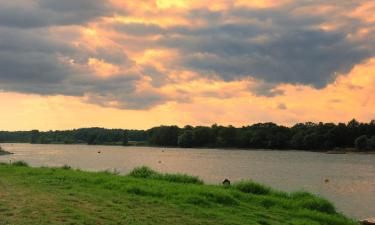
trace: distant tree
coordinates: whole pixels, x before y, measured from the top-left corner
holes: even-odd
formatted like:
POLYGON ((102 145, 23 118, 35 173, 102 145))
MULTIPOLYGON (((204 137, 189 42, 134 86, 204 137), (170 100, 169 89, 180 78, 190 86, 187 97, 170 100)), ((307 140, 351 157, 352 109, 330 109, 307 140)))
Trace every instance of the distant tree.
POLYGON ((375 150, 375 135, 373 136, 369 139, 369 141, 368 145, 371 150, 375 150))
POLYGON ((153 128, 148 131, 149 135, 149 142, 152 144, 162 146, 177 146, 178 138, 180 131, 180 129, 176 126, 160 126, 162 127, 157 127, 153 128))
POLYGON ((125 131, 122 137, 122 145, 124 146, 128 145, 129 141, 129 138, 128 133, 129 132, 125 131))
POLYGON ((293 136, 290 142, 292 148, 295 149, 303 149, 304 147, 304 136, 302 132, 299 132, 294 135, 293 136))
POLYGON ((237 130, 237 129, 232 126, 228 126, 230 127, 220 127, 217 138, 217 142, 220 147, 234 147, 236 146, 237 130))
POLYGON ((361 150, 365 150, 368 146, 368 139, 366 135, 363 135, 359 137, 355 140, 355 145, 356 149, 361 150))
POLYGON ((193 138, 194 146, 203 147, 211 145, 211 146, 215 144, 214 143, 212 131, 210 127, 206 127, 201 126, 194 128, 192 132, 193 132, 193 138))
POLYGON ((32 130, 31 132, 31 136, 30 140, 31 144, 35 144, 38 143, 40 135, 40 132, 37 130, 32 130))
POLYGON ((97 137, 99 137, 95 134, 91 134, 88 139, 88 142, 86 142, 90 145, 95 145, 97 141, 97 137))
POLYGON ((190 130, 185 130, 178 138, 178 146, 185 148, 189 148, 193 147, 193 132, 190 130))

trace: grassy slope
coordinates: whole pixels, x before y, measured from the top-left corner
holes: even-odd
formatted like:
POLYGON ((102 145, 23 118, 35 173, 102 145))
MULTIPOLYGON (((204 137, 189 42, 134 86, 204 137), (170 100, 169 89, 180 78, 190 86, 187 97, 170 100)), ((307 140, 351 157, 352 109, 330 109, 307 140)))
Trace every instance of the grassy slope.
POLYGON ((325 224, 334 225, 357 224, 333 212, 330 204, 323 200, 305 193, 289 194, 273 191, 265 187, 250 183, 246 183, 228 188, 204 185, 175 183, 160 179, 183 181, 169 176, 153 176, 153 178, 136 178, 128 176, 120 176, 107 173, 91 173, 66 169, 46 168, 30 168, 21 166, 0 164, 0 224, 163 224, 286 224, 325 224), (330 213, 320 212, 316 210, 331 212, 330 213))

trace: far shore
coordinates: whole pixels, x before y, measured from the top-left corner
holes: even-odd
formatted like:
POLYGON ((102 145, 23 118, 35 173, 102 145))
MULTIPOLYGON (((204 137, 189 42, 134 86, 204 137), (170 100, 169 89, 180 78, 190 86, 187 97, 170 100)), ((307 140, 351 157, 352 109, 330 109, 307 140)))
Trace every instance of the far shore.
POLYGON ((6 151, 0 147, 0 156, 6 155, 10 155, 13 154, 13 153, 6 151))
MULTIPOLYGON (((240 150, 247 151, 284 151, 289 152, 293 151, 298 152, 312 152, 316 153, 337 154, 375 154, 375 150, 365 151, 360 151, 354 148, 338 148, 331 150, 324 150, 318 149, 314 150, 282 149, 266 149, 258 148, 260 149, 250 148, 239 148, 227 147, 229 148, 221 147, 210 146, 204 147, 200 147, 184 148, 177 146, 159 146, 144 144, 145 143, 139 144, 134 142, 127 145, 123 145, 116 143, 106 143, 91 145, 84 143, 46 143, 44 144, 36 143, 42 145, 77 145, 98 146, 102 146, 135 147, 146 147, 164 149, 198 149, 202 150, 207 149, 207 150, 212 149, 232 151, 240 150)), ((0 155, 8 155, 13 153, 4 150, 0 148, 0 155)), ((1 143, 4 144, 33 144, 31 143, 16 143, 9 142, 11 143, 1 143)))

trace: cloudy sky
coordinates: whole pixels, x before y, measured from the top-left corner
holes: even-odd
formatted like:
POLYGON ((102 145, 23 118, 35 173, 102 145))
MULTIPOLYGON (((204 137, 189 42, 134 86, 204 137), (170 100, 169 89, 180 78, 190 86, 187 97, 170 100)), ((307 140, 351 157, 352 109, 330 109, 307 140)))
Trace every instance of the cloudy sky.
POLYGON ((0 130, 59 129, 98 126, 112 128, 147 128, 163 124, 191 125, 231 124, 236 126, 271 121, 287 125, 308 121, 340 122, 356 118, 363 121, 375 120, 375 1, 371 0, 146 0, 138 1, 104 0, 0 0, 0 130))

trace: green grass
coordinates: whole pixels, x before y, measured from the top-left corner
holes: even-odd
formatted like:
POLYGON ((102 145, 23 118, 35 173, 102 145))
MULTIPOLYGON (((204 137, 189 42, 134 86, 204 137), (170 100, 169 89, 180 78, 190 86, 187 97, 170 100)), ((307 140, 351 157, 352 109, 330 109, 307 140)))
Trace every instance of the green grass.
POLYGON ((136 169, 127 176, 121 176, 107 172, 100 172, 96 173, 74 170, 68 167, 60 168, 29 168, 26 163, 19 163, 7 164, 0 164, 0 224, 119 224, 130 224, 139 225, 148 224, 185 225, 210 224, 214 225, 257 224, 263 225, 268 224, 313 225, 318 224, 335 225, 358 224, 344 216, 337 213, 331 203, 308 193, 301 192, 290 194, 276 191, 267 187, 247 181, 228 187, 209 185, 204 185, 198 178, 185 175, 171 175, 161 174, 144 167, 136 169))

